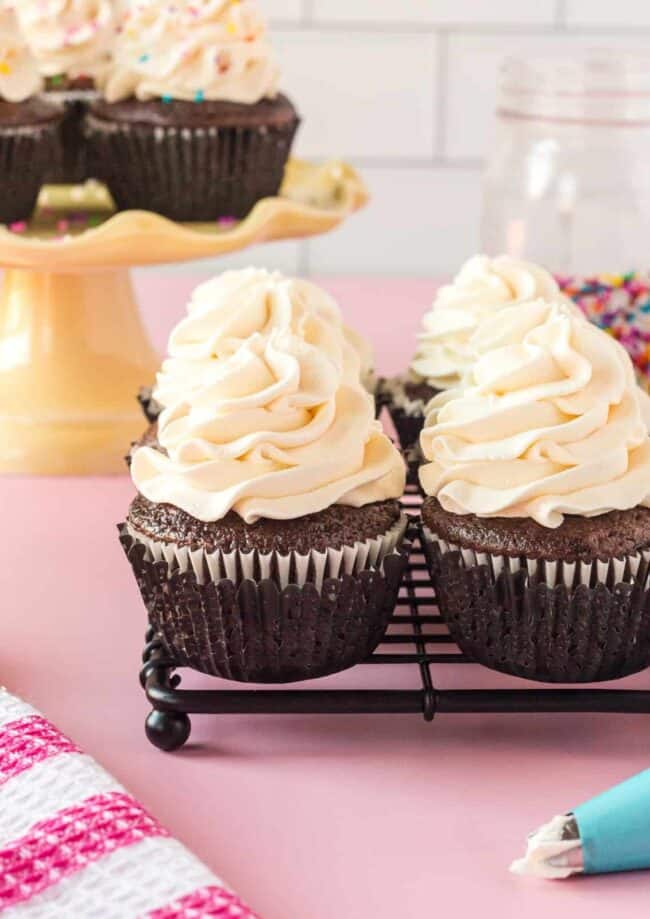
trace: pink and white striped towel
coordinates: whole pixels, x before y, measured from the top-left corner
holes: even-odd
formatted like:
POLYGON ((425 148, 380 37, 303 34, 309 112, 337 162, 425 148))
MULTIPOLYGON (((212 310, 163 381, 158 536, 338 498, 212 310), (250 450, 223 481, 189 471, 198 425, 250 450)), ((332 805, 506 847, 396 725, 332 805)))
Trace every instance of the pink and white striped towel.
POLYGON ((221 919, 258 919, 225 885, 156 821, 125 789, 34 709, 0 688, 0 916, 4 919, 169 919, 199 919, 206 916, 221 919))

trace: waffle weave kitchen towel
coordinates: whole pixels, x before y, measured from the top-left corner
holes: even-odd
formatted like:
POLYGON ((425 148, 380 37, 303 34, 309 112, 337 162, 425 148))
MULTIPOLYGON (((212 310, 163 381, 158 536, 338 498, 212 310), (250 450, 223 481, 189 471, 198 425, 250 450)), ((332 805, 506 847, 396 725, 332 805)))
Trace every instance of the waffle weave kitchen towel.
POLYGON ((30 706, 0 688, 0 916, 4 919, 177 919, 258 919, 223 882, 176 840, 142 806, 102 768, 30 706))

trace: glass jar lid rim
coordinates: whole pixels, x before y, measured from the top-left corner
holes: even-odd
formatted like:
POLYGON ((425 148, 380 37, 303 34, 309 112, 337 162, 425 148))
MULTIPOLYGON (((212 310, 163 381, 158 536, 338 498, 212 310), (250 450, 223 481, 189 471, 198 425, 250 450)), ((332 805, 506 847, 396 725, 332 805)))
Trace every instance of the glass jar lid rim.
POLYGON ((503 114, 526 118, 578 121, 583 120, 625 124, 644 123, 650 121, 650 55, 632 50, 614 54, 611 49, 594 49, 569 57, 565 55, 520 57, 510 56, 503 61, 500 73, 498 100, 498 109, 503 114))
POLYGON ((541 92, 563 96, 569 94, 620 93, 625 94, 646 91, 650 92, 650 54, 632 49, 614 52, 606 48, 594 48, 569 56, 564 54, 531 56, 510 55, 503 60, 500 72, 500 88, 502 92, 541 92))

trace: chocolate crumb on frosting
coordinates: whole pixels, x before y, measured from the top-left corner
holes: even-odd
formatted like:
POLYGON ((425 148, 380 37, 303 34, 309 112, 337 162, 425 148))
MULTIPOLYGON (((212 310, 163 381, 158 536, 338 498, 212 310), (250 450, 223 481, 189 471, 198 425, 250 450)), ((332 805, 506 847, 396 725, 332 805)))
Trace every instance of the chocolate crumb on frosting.
POLYGON ((431 532, 450 543, 490 554, 553 561, 562 560, 570 563, 579 561, 588 563, 631 555, 650 546, 650 508, 640 506, 627 510, 616 510, 594 517, 565 515, 563 524, 554 529, 543 526, 530 518, 494 517, 482 518, 472 514, 459 515, 445 511, 435 497, 425 498, 422 510, 422 520, 431 532))
POLYGON ((398 522, 400 515, 399 503, 395 500, 381 501, 358 508, 342 505, 333 505, 320 512, 289 520, 261 519, 253 524, 246 524, 236 512, 231 511, 221 520, 213 522, 202 522, 170 504, 155 504, 139 494, 129 509, 128 523, 137 533, 157 541, 203 549, 209 553, 219 549, 225 552, 236 550, 246 552, 251 551, 307 554, 311 551, 325 552, 328 548, 337 549, 383 535, 398 522))

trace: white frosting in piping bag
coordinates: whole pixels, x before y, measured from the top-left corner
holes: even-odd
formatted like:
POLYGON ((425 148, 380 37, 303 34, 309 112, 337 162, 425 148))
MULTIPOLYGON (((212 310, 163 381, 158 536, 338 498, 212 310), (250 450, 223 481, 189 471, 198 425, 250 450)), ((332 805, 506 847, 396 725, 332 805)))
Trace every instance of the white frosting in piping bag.
POLYGON ((65 75, 73 79, 80 77, 102 78, 106 71, 116 28, 113 4, 110 0, 15 0, 14 5, 22 33, 35 57, 41 74, 46 77, 65 75))
POLYGON ((137 489, 151 501, 171 503, 203 521, 219 520, 233 509, 250 524, 260 517, 290 519, 316 512, 336 503, 358 506, 403 495, 404 463, 374 417, 374 405, 359 379, 359 356, 347 339, 334 301, 313 285, 254 270, 230 273, 197 289, 187 316, 172 333, 169 346, 170 357, 164 364, 154 396, 164 407, 159 419, 159 440, 169 456, 147 447, 135 450, 131 470, 137 489))
POLYGON ((553 301, 569 303, 550 274, 541 267, 506 256, 491 258, 479 255, 467 260, 453 282, 440 288, 432 307, 423 317, 423 331, 418 337, 418 347, 410 368, 415 377, 425 379, 433 388, 446 389, 457 385, 473 363, 474 357, 471 348, 471 338, 480 323, 488 317, 492 317, 503 308, 541 297, 553 301))
POLYGON ((564 839, 565 831, 572 821, 571 815, 561 815, 555 817, 531 835, 528 840, 526 856, 511 863, 510 870, 513 874, 549 879, 564 879, 583 871, 581 839, 564 839))
POLYGON ((43 80, 38 70, 35 59, 19 30, 12 3, 0 4, 0 98, 13 103, 22 102, 41 91, 43 84, 43 80))
POLYGON ((250 104, 276 96, 278 87, 279 69, 267 37, 266 24, 254 0, 157 0, 134 0, 131 10, 125 15, 115 50, 114 63, 104 89, 107 100, 112 102, 132 96, 142 100, 166 97, 189 101, 216 100, 250 104))
POLYGON ((537 300, 502 311, 497 322, 489 318, 477 331, 470 346, 479 357, 461 390, 444 393, 432 401, 420 442, 428 463, 420 468, 420 479, 426 494, 436 496, 447 511, 484 517, 531 517, 545 527, 559 527, 565 514, 595 516, 616 509, 650 506, 650 439, 648 435, 649 398, 637 385, 630 357, 616 341, 579 316, 576 310, 560 304, 537 300))

